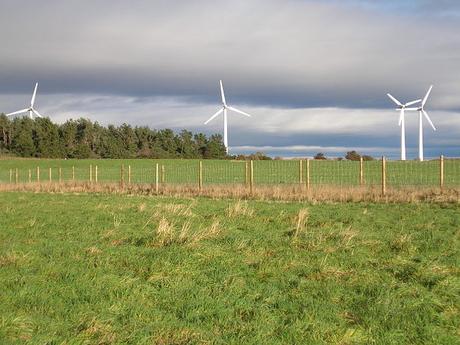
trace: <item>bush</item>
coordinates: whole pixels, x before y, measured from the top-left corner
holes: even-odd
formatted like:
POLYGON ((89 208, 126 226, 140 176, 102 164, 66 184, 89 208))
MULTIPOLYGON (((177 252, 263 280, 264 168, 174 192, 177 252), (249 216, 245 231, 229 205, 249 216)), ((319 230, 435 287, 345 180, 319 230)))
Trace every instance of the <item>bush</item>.
POLYGON ((325 160, 327 159, 325 155, 322 153, 317 153, 314 157, 315 160, 325 160))
POLYGON ((346 153, 345 159, 353 161, 359 161, 361 159, 361 155, 355 151, 354 150, 346 153))

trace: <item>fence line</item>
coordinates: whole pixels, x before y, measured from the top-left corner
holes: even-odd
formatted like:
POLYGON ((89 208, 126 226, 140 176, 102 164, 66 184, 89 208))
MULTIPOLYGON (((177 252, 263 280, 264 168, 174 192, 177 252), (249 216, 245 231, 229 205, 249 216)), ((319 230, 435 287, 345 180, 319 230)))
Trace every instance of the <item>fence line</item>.
MULTIPOLYGON (((48 182, 67 182, 118 183, 124 187, 126 177, 128 184, 153 184, 157 193, 161 186, 177 184, 195 185, 200 191, 207 185, 244 185, 252 194, 255 186, 288 185, 299 185, 309 191, 313 188, 326 187, 351 188, 380 187, 382 196, 386 194, 388 188, 416 187, 421 188, 438 188, 442 191, 446 188, 460 189, 460 159, 450 159, 440 156, 438 160, 422 162, 414 161, 389 161, 384 157, 377 161, 341 161, 321 160, 247 161, 170 161, 168 162, 151 160, 147 167, 127 165, 127 175, 124 164, 113 166, 105 166, 102 160, 100 165, 78 166, 53 166, 41 167, 37 165, 35 169, 14 167, 9 169, 9 183, 41 183, 40 174, 42 168, 48 168, 48 182)), ((8 183, 7 175, 0 168, 0 183, 8 183)), ((145 165, 145 161, 140 161, 145 165)))

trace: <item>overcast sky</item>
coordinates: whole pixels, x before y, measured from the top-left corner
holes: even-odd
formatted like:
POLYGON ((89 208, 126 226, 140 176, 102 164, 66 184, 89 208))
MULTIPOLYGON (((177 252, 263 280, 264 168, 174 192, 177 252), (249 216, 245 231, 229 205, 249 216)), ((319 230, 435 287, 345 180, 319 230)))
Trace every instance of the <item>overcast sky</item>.
MULTIPOLYGON (((228 103, 252 114, 251 119, 230 113, 229 141, 232 153, 263 151, 271 155, 308 156, 321 151, 336 157, 351 149, 370 154, 398 158, 400 134, 397 112, 385 93, 390 92, 403 102, 423 97, 431 83, 435 86, 426 108, 438 129, 435 133, 425 122, 425 156, 460 156, 460 0, 317 0, 234 0, 230 1, 192 0, 124 0, 49 0, 45 1, 1 0, 0 8, 0 112, 11 112, 28 106, 35 81, 40 81, 36 106, 41 113, 58 122, 71 118, 86 117, 101 123, 147 125, 153 128, 186 129, 211 133, 223 131, 220 117, 206 126, 202 123, 218 110, 220 99, 218 81, 223 78, 228 103)), ((407 142, 409 159, 417 156, 418 114, 407 113, 407 142)))

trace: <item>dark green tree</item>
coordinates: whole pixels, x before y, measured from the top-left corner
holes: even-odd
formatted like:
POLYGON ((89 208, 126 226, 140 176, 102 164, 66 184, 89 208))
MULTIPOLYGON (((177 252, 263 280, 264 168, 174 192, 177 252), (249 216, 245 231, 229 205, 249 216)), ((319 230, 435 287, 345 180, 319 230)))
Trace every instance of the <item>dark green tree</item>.
POLYGON ((345 159, 353 161, 359 161, 361 159, 361 155, 355 151, 354 150, 346 153, 345 159))
POLYGON ((24 157, 32 157, 36 155, 35 146, 33 138, 34 134, 34 121, 26 117, 21 118, 15 118, 13 121, 13 130, 14 132, 12 142, 12 151, 18 155, 24 157))

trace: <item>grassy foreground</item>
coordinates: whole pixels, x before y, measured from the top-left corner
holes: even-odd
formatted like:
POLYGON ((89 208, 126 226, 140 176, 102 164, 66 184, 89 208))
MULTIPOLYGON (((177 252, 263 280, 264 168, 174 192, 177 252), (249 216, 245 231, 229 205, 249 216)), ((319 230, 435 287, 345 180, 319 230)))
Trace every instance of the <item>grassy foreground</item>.
POLYGON ((153 344, 323 344, 453 344, 459 342, 460 312, 459 242, 460 232, 460 204, 313 204, 201 199, 180 199, 134 196, 13 193, 0 193, 0 344, 58 344, 62 343, 110 344, 114 343, 153 344))

